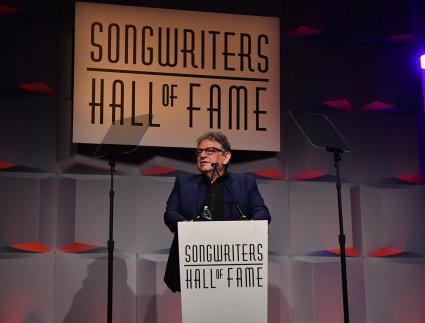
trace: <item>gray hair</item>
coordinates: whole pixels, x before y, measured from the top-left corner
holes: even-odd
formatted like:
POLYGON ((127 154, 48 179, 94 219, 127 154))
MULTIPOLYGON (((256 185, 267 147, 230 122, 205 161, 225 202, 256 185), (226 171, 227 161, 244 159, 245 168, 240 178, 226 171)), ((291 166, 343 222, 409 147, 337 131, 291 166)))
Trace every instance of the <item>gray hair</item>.
POLYGON ((207 132, 200 136, 197 140, 197 147, 204 140, 208 139, 209 140, 213 140, 219 143, 224 151, 230 151, 231 147, 230 143, 227 138, 223 133, 219 132, 207 132))

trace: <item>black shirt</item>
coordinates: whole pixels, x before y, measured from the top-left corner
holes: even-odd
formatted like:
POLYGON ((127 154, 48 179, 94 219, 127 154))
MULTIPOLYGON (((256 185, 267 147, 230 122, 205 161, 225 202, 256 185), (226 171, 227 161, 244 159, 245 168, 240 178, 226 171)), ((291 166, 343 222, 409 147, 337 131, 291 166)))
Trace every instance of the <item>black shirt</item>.
POLYGON ((223 178, 225 175, 219 177, 212 183, 210 183, 209 179, 205 178, 207 186, 205 200, 208 207, 212 215, 212 220, 217 221, 223 220, 224 214, 224 187, 223 178))

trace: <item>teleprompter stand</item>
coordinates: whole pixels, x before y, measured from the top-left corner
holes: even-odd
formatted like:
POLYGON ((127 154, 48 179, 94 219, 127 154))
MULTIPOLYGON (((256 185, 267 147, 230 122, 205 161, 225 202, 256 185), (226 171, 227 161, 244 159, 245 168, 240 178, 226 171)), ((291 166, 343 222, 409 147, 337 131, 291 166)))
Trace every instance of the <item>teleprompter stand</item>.
POLYGON ((143 137, 147 130, 149 119, 147 114, 142 116, 132 117, 117 121, 112 124, 108 130, 101 143, 97 148, 94 154, 94 158, 104 158, 109 160, 110 172, 109 208, 109 237, 107 243, 108 256, 107 305, 107 323, 112 323, 113 295, 113 266, 114 244, 113 236, 114 220, 114 177, 116 162, 118 157, 132 153, 137 149, 143 137))
POLYGON ((329 152, 333 153, 334 160, 336 171, 336 184, 338 203, 339 229, 339 240, 342 284, 343 300, 344 323, 349 323, 349 311, 347 285, 346 260, 345 244, 346 240, 343 225, 341 194, 341 183, 339 169, 339 164, 341 160, 341 154, 344 152, 350 152, 351 148, 328 118, 320 114, 311 113, 302 111, 290 110, 289 113, 305 136, 310 143, 317 148, 324 149, 329 152))

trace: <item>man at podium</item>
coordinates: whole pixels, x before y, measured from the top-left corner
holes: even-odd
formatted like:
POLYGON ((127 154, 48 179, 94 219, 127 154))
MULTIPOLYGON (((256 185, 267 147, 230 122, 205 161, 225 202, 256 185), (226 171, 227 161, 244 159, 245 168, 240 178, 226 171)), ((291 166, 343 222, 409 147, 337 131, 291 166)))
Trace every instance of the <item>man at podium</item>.
POLYGON ((233 173, 227 171, 231 158, 231 146, 226 136, 220 132, 207 132, 198 138, 195 153, 198 167, 200 174, 177 177, 170 195, 167 201, 164 217, 165 224, 175 235, 170 249, 170 253, 165 274, 164 281, 173 292, 180 291, 177 227, 177 223, 181 221, 187 221, 210 220, 214 221, 243 220, 271 220, 270 214, 259 191, 255 178, 247 174, 233 173))

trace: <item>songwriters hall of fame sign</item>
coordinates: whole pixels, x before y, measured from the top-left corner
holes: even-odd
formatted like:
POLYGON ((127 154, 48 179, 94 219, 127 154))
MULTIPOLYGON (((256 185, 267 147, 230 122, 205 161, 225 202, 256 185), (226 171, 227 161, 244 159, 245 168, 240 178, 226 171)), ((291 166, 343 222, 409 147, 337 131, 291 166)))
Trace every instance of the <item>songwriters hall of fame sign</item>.
POLYGON ((258 323, 267 322, 268 251, 268 221, 262 221, 223 221, 201 222, 182 222, 178 223, 179 242, 180 276, 182 295, 182 314, 184 323, 209 323, 215 322, 230 323, 239 322, 258 323))
MULTIPOLYGON (((73 141, 79 143, 100 143, 111 125, 119 127, 122 119, 131 120, 131 127, 145 127, 137 117, 148 114, 148 129, 143 140, 143 146, 193 147, 193 140, 206 130, 223 131, 231 139, 233 148, 268 151, 279 151, 280 147, 280 65, 279 18, 135 7, 77 2, 75 24, 73 141)), ((110 142, 120 144, 126 142, 110 142)))

